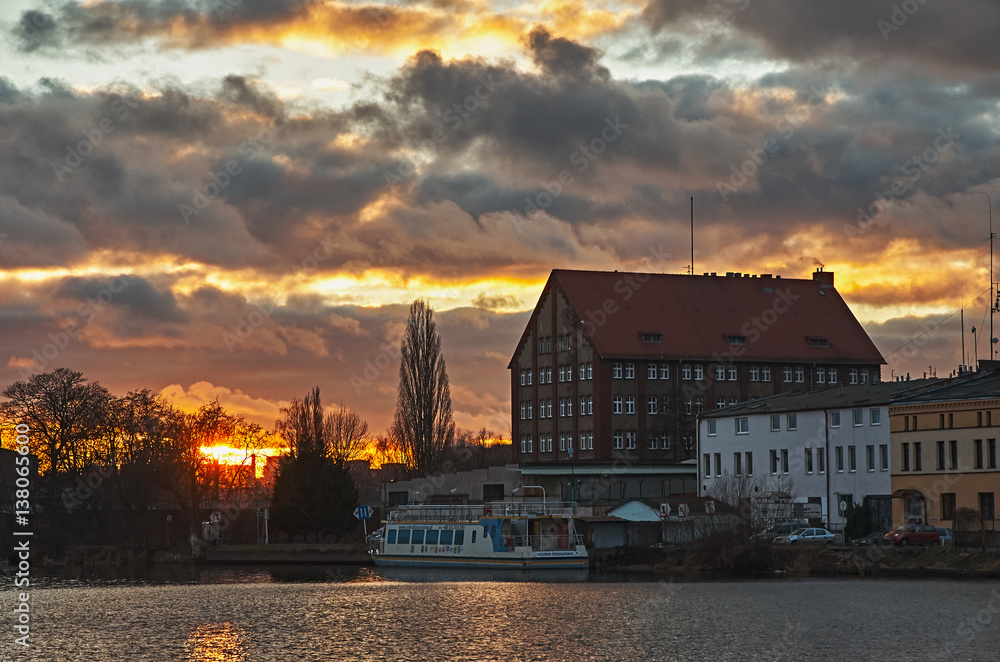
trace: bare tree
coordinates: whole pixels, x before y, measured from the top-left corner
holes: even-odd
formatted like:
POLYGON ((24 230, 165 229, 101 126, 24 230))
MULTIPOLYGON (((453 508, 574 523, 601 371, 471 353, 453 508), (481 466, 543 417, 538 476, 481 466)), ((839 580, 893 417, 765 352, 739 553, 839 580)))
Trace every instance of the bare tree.
POLYGON ((455 434, 455 425, 452 418, 450 390, 444 358, 441 354, 441 344, 431 310, 424 300, 415 300, 410 308, 407 325, 401 345, 400 379, 392 435, 401 441, 410 465, 419 473, 431 470, 445 449, 452 444, 455 434))
POLYGON ((33 450, 39 455, 41 473, 47 477, 56 475, 77 476, 90 465, 104 465, 111 462, 102 443, 111 396, 107 389, 94 382, 88 383, 82 373, 64 368, 59 368, 53 371, 34 375, 27 382, 19 381, 7 387, 1 394, 9 400, 0 406, 3 413, 17 423, 27 423, 31 428, 32 443, 37 443, 33 450))
POLYGON ((341 405, 334 411, 325 416, 323 431, 325 440, 328 446, 330 457, 336 464, 343 464, 350 460, 360 458, 367 445, 369 429, 368 423, 355 412, 341 405))
POLYGON ((317 460, 327 455, 327 449, 324 437, 324 413, 320 398, 320 393, 318 385, 303 400, 293 399, 289 406, 280 410, 282 418, 277 421, 275 432, 289 444, 290 457, 317 460))

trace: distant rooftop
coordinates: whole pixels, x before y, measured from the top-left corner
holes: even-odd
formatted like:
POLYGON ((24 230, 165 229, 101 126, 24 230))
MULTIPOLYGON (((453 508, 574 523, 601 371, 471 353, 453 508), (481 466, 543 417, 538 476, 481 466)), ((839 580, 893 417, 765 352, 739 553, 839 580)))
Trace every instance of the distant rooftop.
POLYGON ((961 401, 1000 398, 1000 370, 990 369, 952 379, 928 389, 894 400, 893 404, 909 404, 929 402, 961 401))
POLYGON ((702 418, 718 418, 738 415, 823 410, 869 406, 881 406, 897 402, 900 395, 916 392, 922 392, 928 388, 951 380, 939 379, 923 379, 917 380, 894 382, 882 382, 873 384, 829 386, 825 389, 805 392, 794 392, 776 395, 719 409, 703 414, 702 418))

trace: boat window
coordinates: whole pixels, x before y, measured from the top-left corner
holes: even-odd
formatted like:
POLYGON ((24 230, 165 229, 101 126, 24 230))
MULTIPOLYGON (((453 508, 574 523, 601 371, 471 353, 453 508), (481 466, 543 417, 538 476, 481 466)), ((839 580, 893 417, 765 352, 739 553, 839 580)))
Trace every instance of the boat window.
POLYGON ((410 544, 410 531, 406 530, 400 530, 398 536, 398 544, 410 544))
POLYGON ((396 537, 397 531, 394 529, 392 529, 388 531, 388 538, 387 542, 390 544, 395 544, 396 542, 396 537))
POLYGON ((454 532, 454 545, 464 545, 464 530, 458 530, 454 532))
POLYGON ((490 535, 492 538, 496 538, 496 525, 492 525, 494 526, 491 526, 491 531, 490 535))
POLYGON ((472 535, 471 542, 474 543, 475 543, 476 539, 477 531, 475 530, 472 531, 472 535))
POLYGON ((439 530, 428 530, 426 534, 426 544, 430 545, 434 545, 438 544, 438 540, 439 530))
POLYGON ((484 538, 488 536, 489 534, 489 527, 488 525, 484 525, 483 528, 483 532, 484 538))
POLYGON ((453 542, 453 536, 454 532, 451 530, 442 530, 440 533, 440 544, 445 545, 451 545, 453 542))
POLYGON ((424 540, 424 530, 414 530, 412 533, 412 544, 423 544, 424 540))

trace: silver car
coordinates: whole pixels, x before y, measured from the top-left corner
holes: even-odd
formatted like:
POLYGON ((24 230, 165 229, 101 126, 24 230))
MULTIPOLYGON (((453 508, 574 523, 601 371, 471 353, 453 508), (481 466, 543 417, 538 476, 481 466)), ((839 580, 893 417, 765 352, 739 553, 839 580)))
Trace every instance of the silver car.
POLYGON ((939 535, 939 543, 942 545, 954 544, 954 540, 951 528, 937 527, 936 528, 939 535))
POLYGON ((836 539, 836 535, 823 528, 800 528, 787 535, 776 538, 774 542, 778 544, 795 544, 799 543, 812 544, 832 544, 836 539))

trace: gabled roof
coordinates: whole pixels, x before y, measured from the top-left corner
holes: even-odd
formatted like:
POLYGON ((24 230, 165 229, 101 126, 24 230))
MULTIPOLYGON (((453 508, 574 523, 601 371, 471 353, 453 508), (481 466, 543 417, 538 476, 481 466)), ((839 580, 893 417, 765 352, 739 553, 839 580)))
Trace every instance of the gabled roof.
MULTIPOLYGON (((670 357, 709 360, 742 350, 738 360, 884 364, 883 357, 832 284, 832 272, 818 272, 811 280, 740 276, 704 276, 563 270, 553 270, 544 290, 555 287, 562 291, 579 316, 585 332, 601 357, 642 358, 670 357), (642 334, 659 334, 660 342, 645 342, 642 334)), ((528 324, 533 324, 537 308, 528 324)))

